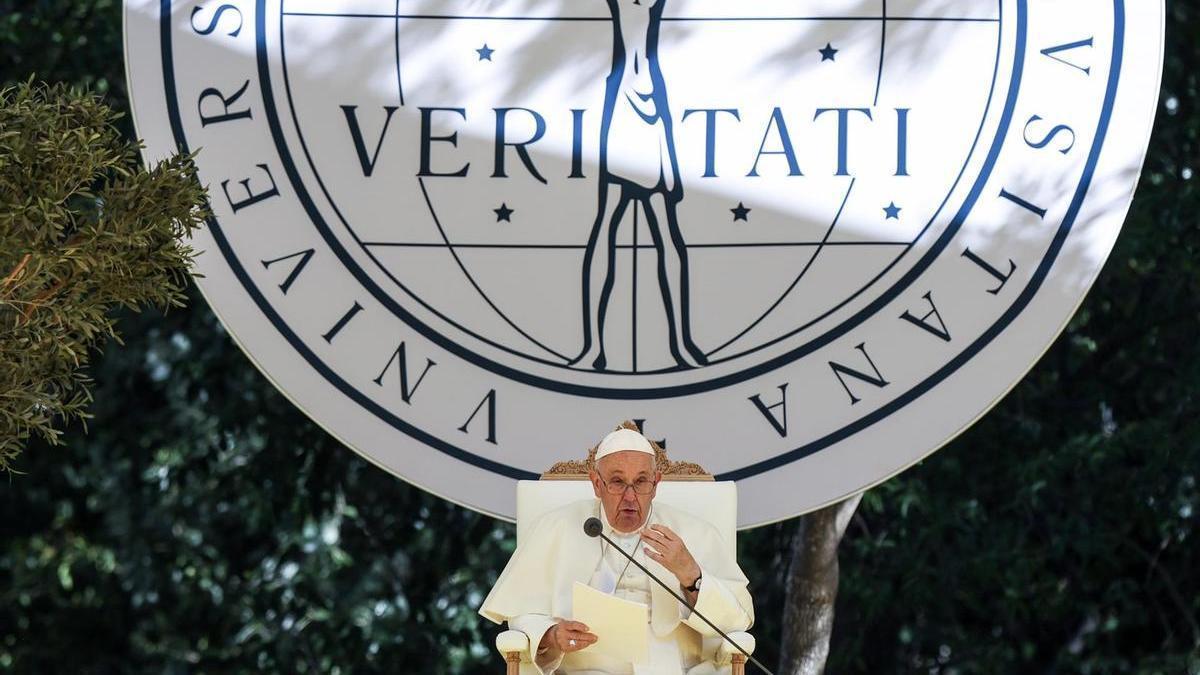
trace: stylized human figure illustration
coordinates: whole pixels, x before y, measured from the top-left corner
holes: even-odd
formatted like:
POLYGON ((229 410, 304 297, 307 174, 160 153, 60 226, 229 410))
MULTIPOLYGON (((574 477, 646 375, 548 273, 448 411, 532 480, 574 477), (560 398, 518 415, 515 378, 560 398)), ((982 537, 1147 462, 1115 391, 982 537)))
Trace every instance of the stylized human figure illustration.
POLYGON ((658 59, 658 40, 662 14, 667 0, 607 0, 613 17, 614 40, 613 65, 608 78, 600 141, 599 196, 597 217, 590 236, 583 264, 583 350, 574 362, 603 371, 607 365, 603 344, 605 318, 614 281, 617 230, 630 204, 641 205, 658 257, 658 281, 667 313, 671 354, 680 366, 694 367, 706 364, 705 354, 690 339, 687 253, 677 219, 677 205, 683 199, 667 94, 658 59), (609 163, 609 147, 622 149, 619 167, 609 163))

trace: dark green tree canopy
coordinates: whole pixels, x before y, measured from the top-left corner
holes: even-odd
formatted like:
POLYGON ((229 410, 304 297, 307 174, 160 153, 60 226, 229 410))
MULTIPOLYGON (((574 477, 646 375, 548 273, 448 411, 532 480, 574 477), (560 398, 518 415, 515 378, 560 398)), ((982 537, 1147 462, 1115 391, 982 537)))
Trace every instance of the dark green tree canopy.
POLYGON ((27 83, 0 90, 0 470, 6 469, 33 433, 52 444, 59 442, 61 423, 84 418, 91 395, 86 369, 91 351, 117 335, 114 310, 150 304, 163 309, 182 304, 192 252, 182 239, 203 220, 204 195, 189 157, 175 157, 147 171, 140 170, 136 146, 124 139, 114 124, 120 116, 96 96, 76 93, 64 86, 34 86, 27 83))

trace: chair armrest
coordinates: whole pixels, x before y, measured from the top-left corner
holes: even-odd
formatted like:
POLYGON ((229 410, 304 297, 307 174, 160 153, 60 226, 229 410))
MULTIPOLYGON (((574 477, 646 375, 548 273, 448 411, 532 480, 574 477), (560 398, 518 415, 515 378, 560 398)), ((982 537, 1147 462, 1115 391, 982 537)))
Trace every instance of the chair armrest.
POLYGON ((501 654, 506 654, 515 652, 519 652, 526 655, 529 645, 529 638, 525 633, 513 630, 506 630, 498 635, 496 639, 496 647, 501 654))
MULTIPOLYGON (((734 647, 722 639, 716 653, 715 663, 719 666, 729 663, 733 655, 741 653, 734 647)), ((733 632, 728 634, 731 639, 744 649, 748 653, 753 654, 756 644, 755 638, 750 634, 746 632, 733 632)))

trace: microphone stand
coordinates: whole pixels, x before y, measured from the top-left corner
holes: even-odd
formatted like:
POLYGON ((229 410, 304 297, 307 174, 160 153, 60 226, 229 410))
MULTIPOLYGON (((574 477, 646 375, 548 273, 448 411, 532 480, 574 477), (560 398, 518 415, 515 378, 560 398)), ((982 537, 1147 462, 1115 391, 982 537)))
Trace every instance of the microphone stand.
POLYGON ((727 642, 733 646, 761 670, 768 675, 774 674, 733 640, 728 635, 709 620, 693 606, 689 604, 687 600, 661 580, 643 565, 604 534, 602 530, 598 531, 593 535, 591 530, 585 527, 585 532, 590 536, 598 536, 628 559, 643 572, 657 583, 681 603, 688 607, 727 642))

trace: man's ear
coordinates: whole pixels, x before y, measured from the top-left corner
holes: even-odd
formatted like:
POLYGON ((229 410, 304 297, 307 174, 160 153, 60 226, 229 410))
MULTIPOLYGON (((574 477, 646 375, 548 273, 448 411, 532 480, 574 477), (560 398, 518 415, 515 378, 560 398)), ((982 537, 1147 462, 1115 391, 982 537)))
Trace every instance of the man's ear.
POLYGON ((593 485, 594 493, 597 498, 601 497, 602 491, 601 493, 602 486, 598 472, 593 469, 589 471, 589 479, 593 485))

